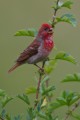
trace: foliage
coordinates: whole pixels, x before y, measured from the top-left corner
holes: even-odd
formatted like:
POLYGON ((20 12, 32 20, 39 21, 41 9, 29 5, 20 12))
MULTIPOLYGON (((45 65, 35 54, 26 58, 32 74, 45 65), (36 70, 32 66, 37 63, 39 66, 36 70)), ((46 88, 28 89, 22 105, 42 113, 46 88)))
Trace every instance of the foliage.
POLYGON ((80 73, 73 73, 75 74, 70 74, 65 77, 62 81, 63 82, 80 82, 80 73))
MULTIPOLYGON (((56 67, 58 63, 58 61, 66 61, 73 64, 76 64, 76 60, 73 56, 68 53, 63 51, 59 51, 51 60, 49 57, 49 59, 45 61, 44 68, 44 72, 42 71, 38 71, 39 75, 41 78, 40 86, 39 87, 39 91, 35 86, 27 88, 25 92, 21 95, 19 94, 14 97, 10 97, 6 94, 4 90, 0 89, 0 120, 37 120, 41 120, 39 119, 46 120, 67 120, 71 115, 76 120, 80 120, 80 115, 79 115, 75 113, 74 115, 73 111, 80 105, 80 102, 78 102, 80 99, 80 93, 67 90, 63 91, 62 90, 62 94, 54 100, 53 100, 52 96, 53 97, 56 92, 56 87, 54 84, 50 85, 48 85, 48 83, 50 79, 50 74, 56 67), (24 115, 21 115, 13 116, 6 112, 6 106, 11 100, 15 100, 13 99, 19 99, 26 103, 26 107, 27 109, 24 115), (55 112, 55 111, 62 108, 63 107, 67 107, 67 115, 64 115, 64 118, 60 118, 57 113, 56 115, 55 112), (41 95, 34 100, 34 104, 32 107, 31 101, 33 100, 30 100, 29 95, 33 95, 31 94, 39 94, 41 95), (51 99, 52 98, 52 101, 51 99)), ((62 16, 58 17, 56 15, 57 11, 64 8, 71 9, 73 2, 69 0, 64 2, 59 0, 56 0, 55 4, 52 7, 53 10, 54 8, 54 13, 53 20, 48 22, 53 26, 53 28, 58 24, 56 23, 65 22, 71 24, 72 26, 76 26, 77 23, 75 17, 71 14, 63 14, 62 16)), ((36 29, 34 28, 30 29, 20 30, 15 33, 15 36, 26 36, 35 37, 37 34, 38 33, 36 29)), ((70 74, 65 77, 61 82, 65 83, 68 82, 80 82, 80 73, 76 73, 74 74, 70 74)))
POLYGON ((77 23, 75 17, 71 14, 66 14, 62 15, 62 16, 58 18, 57 16, 56 20, 57 18, 57 23, 62 22, 66 22, 70 24, 75 27, 77 23))
POLYGON ((21 95, 18 95, 17 97, 24 101, 26 104, 30 105, 30 102, 28 96, 25 94, 21 95))
POLYGON ((15 34, 15 36, 26 36, 35 37, 37 34, 37 30, 33 28, 32 29, 22 30, 17 31, 15 34))
MULTIPOLYGON (((68 0, 68 1, 63 2, 61 1, 58 2, 58 4, 57 8, 59 9, 63 8, 62 7, 71 9, 71 7, 73 3, 73 2, 68 0)), ((51 7, 55 9, 56 9, 56 6, 51 7)))

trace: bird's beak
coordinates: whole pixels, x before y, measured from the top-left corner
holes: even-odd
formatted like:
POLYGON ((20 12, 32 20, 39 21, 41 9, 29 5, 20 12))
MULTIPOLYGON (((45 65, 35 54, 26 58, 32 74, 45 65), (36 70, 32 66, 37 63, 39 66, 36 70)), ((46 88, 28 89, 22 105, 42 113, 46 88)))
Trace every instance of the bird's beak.
POLYGON ((53 28, 50 28, 48 32, 48 33, 52 34, 53 32, 53 28))

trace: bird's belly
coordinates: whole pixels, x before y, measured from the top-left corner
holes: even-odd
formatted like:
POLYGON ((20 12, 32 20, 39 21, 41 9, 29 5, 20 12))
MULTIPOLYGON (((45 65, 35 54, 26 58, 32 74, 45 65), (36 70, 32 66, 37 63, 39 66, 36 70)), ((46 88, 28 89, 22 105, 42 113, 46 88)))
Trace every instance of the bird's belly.
POLYGON ((50 52, 45 49, 40 49, 37 54, 31 57, 27 60, 27 63, 32 64, 34 64, 44 60, 45 59, 46 59, 49 54, 49 53, 50 52))

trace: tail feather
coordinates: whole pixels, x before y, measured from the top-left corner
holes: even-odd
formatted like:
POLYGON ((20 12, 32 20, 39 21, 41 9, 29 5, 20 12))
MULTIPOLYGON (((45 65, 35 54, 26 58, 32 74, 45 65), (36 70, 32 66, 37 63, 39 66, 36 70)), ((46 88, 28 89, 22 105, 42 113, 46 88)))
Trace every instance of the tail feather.
POLYGON ((19 66, 21 65, 18 63, 17 63, 10 69, 9 69, 8 73, 12 72, 14 70, 19 66))

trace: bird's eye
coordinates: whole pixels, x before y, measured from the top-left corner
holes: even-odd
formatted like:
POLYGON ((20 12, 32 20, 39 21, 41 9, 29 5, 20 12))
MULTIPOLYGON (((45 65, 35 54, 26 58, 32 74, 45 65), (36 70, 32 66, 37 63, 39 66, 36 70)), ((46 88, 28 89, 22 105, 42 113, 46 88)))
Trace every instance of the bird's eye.
POLYGON ((47 29, 49 28, 44 28, 45 31, 49 30, 47 29))

